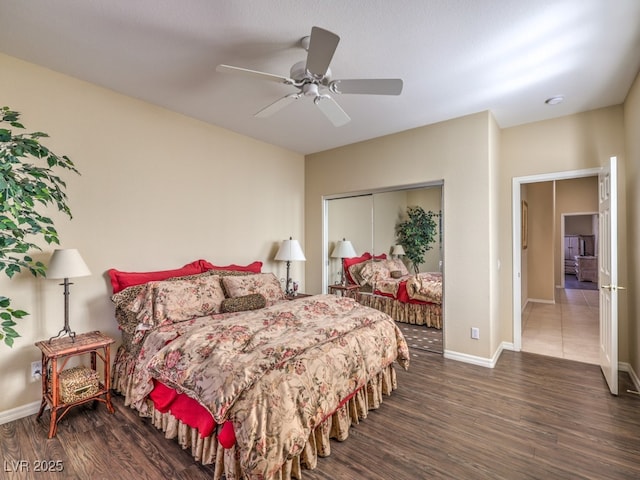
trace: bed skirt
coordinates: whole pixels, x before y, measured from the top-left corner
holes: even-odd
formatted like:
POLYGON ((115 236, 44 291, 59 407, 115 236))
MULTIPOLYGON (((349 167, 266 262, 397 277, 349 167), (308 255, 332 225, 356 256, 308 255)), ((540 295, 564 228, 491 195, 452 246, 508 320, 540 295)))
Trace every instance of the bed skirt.
MULTIPOLYGON (((302 479, 302 469, 312 470, 316 468, 318 457, 330 456, 330 439, 342 441, 347 439, 350 426, 367 417, 369 410, 377 409, 381 405, 384 395, 390 395, 397 387, 396 373, 392 364, 382 370, 342 406, 312 431, 304 448, 300 454, 286 462, 274 480, 302 479)), ((165 438, 176 440, 183 449, 189 449, 194 459, 205 465, 215 464, 214 480, 244 480, 235 447, 227 449, 217 442, 215 434, 202 439, 197 429, 184 424, 169 413, 162 413, 154 409, 152 401, 148 400, 149 413, 143 415, 151 418, 153 425, 164 432, 165 438)), ((124 404, 133 408, 129 399, 132 386, 133 373, 136 359, 120 346, 116 355, 113 369, 112 388, 125 397, 124 404)))
POLYGON ((389 315, 397 322, 419 325, 425 325, 432 328, 442 329, 442 305, 438 304, 423 304, 403 303, 392 298, 373 294, 360 292, 357 297, 357 301, 363 305, 379 310, 389 315))

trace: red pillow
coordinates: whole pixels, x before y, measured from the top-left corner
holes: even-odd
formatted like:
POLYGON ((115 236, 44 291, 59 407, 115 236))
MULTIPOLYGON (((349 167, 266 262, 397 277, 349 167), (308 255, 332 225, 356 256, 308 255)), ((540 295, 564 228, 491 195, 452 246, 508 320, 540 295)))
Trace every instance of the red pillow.
POLYGON ((200 263, 203 260, 199 260, 190 263, 178 269, 149 272, 124 272, 113 269, 108 270, 108 274, 110 278, 114 294, 128 287, 143 284, 152 281, 158 281, 165 280, 169 278, 191 275, 205 272, 200 263))
POLYGON ((225 266, 216 266, 205 260, 199 260, 203 272, 210 270, 218 270, 237 271, 257 273, 261 273, 261 269, 263 264, 261 261, 255 261, 250 264, 245 266, 237 265, 233 264, 225 266))
MULTIPOLYGON (((344 270, 348 283, 353 284, 358 284, 352 277, 349 271, 349 267, 356 264, 366 261, 370 260, 372 258, 371 253, 366 252, 358 257, 344 258, 343 261, 344 270)), ((384 253, 377 256, 373 257, 376 260, 383 260, 387 258, 387 255, 384 253)))

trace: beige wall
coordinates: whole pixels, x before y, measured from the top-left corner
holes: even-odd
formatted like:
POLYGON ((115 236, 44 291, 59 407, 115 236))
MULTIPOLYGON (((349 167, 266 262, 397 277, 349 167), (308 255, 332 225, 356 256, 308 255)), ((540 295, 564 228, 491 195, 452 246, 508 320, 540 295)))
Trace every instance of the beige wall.
POLYGON ((372 233, 372 216, 373 198, 369 195, 352 197, 336 199, 329 201, 327 206, 328 228, 327 236, 329 244, 327 252, 329 260, 328 271, 328 284, 338 283, 341 278, 342 270, 341 260, 330 256, 339 240, 344 239, 350 241, 358 256, 366 252, 371 253, 372 233))
POLYGON ((395 227, 406 211, 408 203, 408 196, 407 191, 394 191, 377 193, 373 195, 373 246, 372 253, 390 255, 392 247, 396 242, 395 227))
MULTIPOLYGON (((598 227, 598 216, 596 212, 592 214, 570 214, 565 217, 565 235, 596 235, 598 227)), ((595 187, 594 195, 597 199, 597 183, 595 187)))
POLYGON ((622 263, 628 264, 627 291, 620 294, 628 299, 629 324, 628 328, 629 356, 628 360, 636 374, 640 375, 640 134, 640 74, 636 79, 625 101, 624 112, 626 159, 626 176, 623 181, 625 181, 627 194, 626 201, 627 206, 628 248, 627 254, 622 263))
POLYGON ((539 301, 553 303, 555 290, 554 277, 554 191, 554 182, 540 182, 527 185, 528 225, 528 246, 526 250, 528 263, 527 280, 528 289, 527 295, 528 301, 539 301))
MULTIPOLYGON (((110 268, 141 271, 174 268, 202 257, 216 263, 248 263, 254 260, 265 261, 264 271, 274 271, 279 278, 285 275, 285 265, 271 261, 280 241, 291 236, 300 239, 304 249, 304 160, 302 156, 168 111, 0 54, 0 88, 3 104, 23 113, 22 120, 29 130, 43 130, 51 135, 46 144, 57 152, 67 154, 83 174, 79 177, 67 175, 69 201, 74 217, 71 222, 55 213, 62 246, 78 248, 92 271, 91 277, 76 279, 71 289, 70 306, 70 327, 79 332, 98 329, 119 338, 109 297, 111 292, 103 273, 110 268)), ((0 412, 39 401, 40 385, 30 379, 30 362, 40 358, 34 342, 55 335, 63 325, 63 294, 57 282, 24 275, 9 281, 3 273, 0 277, 0 292, 13 299, 13 305, 32 313, 18 325, 21 336, 12 349, 0 344, 0 412)), ((293 262, 292 277, 304 280, 304 262, 293 262)), ((44 252, 36 257, 46 261, 54 247, 43 245, 44 252)))
POLYGON ((489 113, 484 112, 308 156, 306 160, 306 212, 305 219, 307 255, 306 278, 308 288, 313 292, 321 292, 322 274, 321 267, 322 249, 322 198, 327 195, 443 180, 444 244, 445 346, 447 350, 485 359, 492 355, 490 334, 493 324, 491 305, 492 292, 489 280, 495 274, 496 262, 491 258, 490 173, 489 131, 493 120, 489 113), (480 340, 470 339, 471 326, 480 328, 480 340), (388 167, 390 161, 394 166, 393 170, 388 167))
MULTIPOLYGON (((490 114, 487 126, 489 171, 488 179, 489 189, 488 201, 489 207, 489 232, 490 238, 488 266, 489 279, 489 298, 490 306, 489 315, 491 327, 489 353, 492 361, 497 361, 501 346, 505 340, 501 333, 500 307, 502 291, 501 279, 499 274, 502 267, 501 257, 506 246, 501 243, 498 233, 500 226, 500 192, 499 187, 500 183, 501 131, 494 117, 490 114)), ((511 343, 511 338, 506 341, 511 343)))

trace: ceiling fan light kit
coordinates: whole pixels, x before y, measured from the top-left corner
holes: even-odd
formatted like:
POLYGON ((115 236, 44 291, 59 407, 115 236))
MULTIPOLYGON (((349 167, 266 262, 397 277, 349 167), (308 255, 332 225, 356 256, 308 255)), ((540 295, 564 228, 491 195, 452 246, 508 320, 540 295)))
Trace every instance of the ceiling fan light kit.
POLYGON ((288 94, 257 112, 254 116, 260 118, 268 117, 302 97, 312 97, 315 104, 334 126, 339 127, 349 122, 350 118, 333 98, 328 93, 341 94, 400 95, 404 82, 400 79, 363 79, 331 80, 331 73, 329 66, 340 40, 339 36, 327 30, 314 26, 311 31, 311 36, 301 38, 301 45, 307 52, 307 59, 296 63, 290 68, 290 77, 286 77, 223 64, 216 67, 218 72, 238 74, 293 86, 300 90, 296 93, 288 94))

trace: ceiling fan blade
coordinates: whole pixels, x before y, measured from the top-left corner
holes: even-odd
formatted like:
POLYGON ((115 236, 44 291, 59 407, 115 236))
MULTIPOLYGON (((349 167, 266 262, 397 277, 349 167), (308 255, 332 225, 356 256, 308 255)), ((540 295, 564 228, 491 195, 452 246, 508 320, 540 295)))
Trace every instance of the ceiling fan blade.
POLYGON ((312 27, 306 65, 306 69, 313 75, 321 78, 325 76, 340 39, 339 35, 315 26, 312 27))
POLYGON ((280 110, 284 108, 298 99, 303 95, 296 93, 287 95, 277 100, 271 104, 267 106, 255 114, 254 113, 254 117, 259 118, 264 118, 270 116, 280 110))
POLYGON ((329 88, 332 92, 342 94, 364 94, 387 95, 398 95, 402 92, 403 84, 403 79, 349 79, 345 80, 335 80, 330 83, 329 88))
POLYGON ((239 74, 246 76, 252 77, 284 84, 293 85, 295 82, 290 78, 277 75, 243 68, 221 64, 216 67, 217 72, 239 74))
POLYGON ((335 127, 343 126, 351 120, 349 116, 344 111, 333 98, 327 95, 319 95, 314 100, 314 102, 318 107, 331 122, 335 127))

